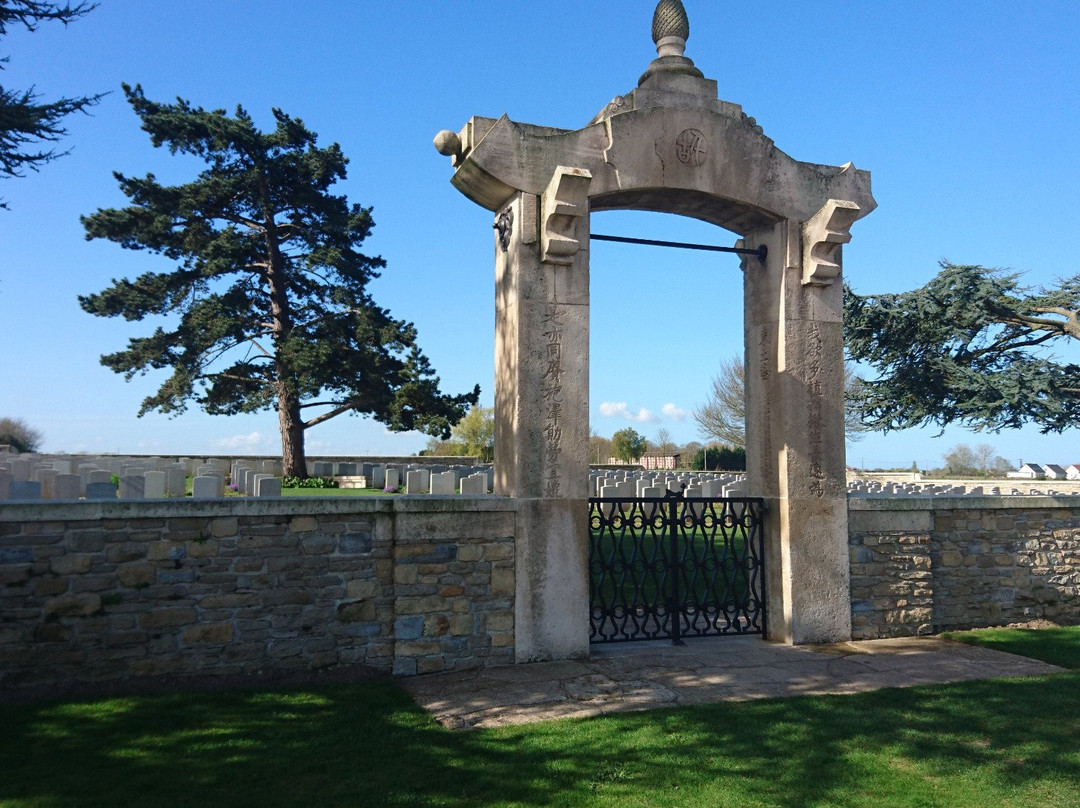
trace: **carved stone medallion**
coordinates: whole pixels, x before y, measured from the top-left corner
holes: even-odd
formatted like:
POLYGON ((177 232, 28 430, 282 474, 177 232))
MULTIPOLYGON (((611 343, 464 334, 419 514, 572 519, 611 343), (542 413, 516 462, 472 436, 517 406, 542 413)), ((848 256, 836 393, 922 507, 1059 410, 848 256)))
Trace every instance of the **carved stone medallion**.
POLYGON ((683 164, 689 167, 698 167, 705 161, 708 151, 708 143, 703 133, 696 129, 691 128, 682 131, 676 140, 676 155, 683 164))

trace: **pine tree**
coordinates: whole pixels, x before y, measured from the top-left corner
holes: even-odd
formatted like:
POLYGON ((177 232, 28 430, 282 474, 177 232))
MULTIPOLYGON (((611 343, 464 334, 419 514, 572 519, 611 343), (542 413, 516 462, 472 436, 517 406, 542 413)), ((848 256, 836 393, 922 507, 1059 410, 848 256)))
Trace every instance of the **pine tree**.
POLYGON ((1074 427, 1080 418, 1080 365, 1057 360, 1052 349, 1080 338, 1080 275, 1061 281, 1058 287, 1032 290, 1021 287, 1019 274, 996 269, 942 262, 940 272, 921 288, 906 293, 861 296, 845 286, 844 319, 845 347, 850 357, 872 367, 878 377, 864 380, 850 393, 869 428, 885 430, 917 426, 954 424, 993 431, 1035 423, 1045 432, 1059 432, 1074 427))
MULTIPOLYGON (((44 145, 58 142, 67 132, 62 123, 63 119, 75 112, 84 112, 100 99, 101 95, 64 98, 44 103, 32 88, 25 90, 13 89, 0 84, 0 178, 22 177, 27 169, 34 170, 64 154, 44 145)), ((81 2, 75 5, 35 0, 0 0, 0 36, 4 36, 12 26, 20 26, 33 33, 42 22, 55 21, 66 24, 90 12, 96 4, 81 2)), ((9 58, 0 58, 0 70, 9 58)), ((0 201, 0 209, 7 205, 0 201)))
POLYGON ((148 101, 140 87, 123 89, 154 145, 200 158, 207 166, 191 183, 165 187, 151 174, 139 179, 114 174, 131 205, 121 209, 102 209, 83 219, 88 239, 105 238, 128 249, 149 251, 179 263, 174 269, 115 281, 104 291, 78 298, 85 311, 100 316, 121 316, 130 321, 161 317, 162 322, 150 336, 131 338, 128 349, 101 357, 103 365, 130 378, 154 370, 173 370, 156 394, 143 400, 140 412, 181 413, 191 400, 210 414, 237 414, 275 408, 278 414, 285 475, 305 477, 304 430, 344 413, 370 415, 394 431, 417 430, 448 438, 452 427, 478 399, 479 388, 457 397, 443 394, 426 357, 416 345, 416 329, 375 304, 365 288, 386 262, 358 251, 373 226, 371 211, 330 192, 331 185, 345 178, 347 161, 336 143, 322 149, 302 122, 274 109, 275 130, 261 133, 242 106, 231 117, 223 110, 205 111, 180 98, 172 105, 148 101), (305 410, 320 413, 303 419, 305 410))

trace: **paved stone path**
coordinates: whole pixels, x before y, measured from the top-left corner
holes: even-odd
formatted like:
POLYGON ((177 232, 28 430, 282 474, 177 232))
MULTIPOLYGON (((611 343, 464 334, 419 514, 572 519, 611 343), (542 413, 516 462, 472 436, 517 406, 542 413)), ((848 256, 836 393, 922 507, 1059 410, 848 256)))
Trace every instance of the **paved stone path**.
POLYGON ((401 682, 417 702, 445 726, 454 729, 484 728, 546 720, 723 701, 806 695, 854 693, 874 689, 1059 672, 1063 669, 1043 662, 933 637, 861 641, 825 646, 791 646, 767 642, 757 637, 689 639, 684 647, 662 642, 594 646, 589 660, 528 664, 407 678, 401 682))

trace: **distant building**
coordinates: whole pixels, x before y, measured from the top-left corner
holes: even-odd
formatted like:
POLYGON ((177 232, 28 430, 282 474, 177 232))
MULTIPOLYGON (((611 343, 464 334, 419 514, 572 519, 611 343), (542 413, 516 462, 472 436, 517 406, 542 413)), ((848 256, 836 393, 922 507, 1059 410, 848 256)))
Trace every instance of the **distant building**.
POLYGON ((639 461, 645 469, 674 469, 678 468, 681 455, 678 453, 670 453, 666 454, 657 452, 655 453, 646 453, 639 461))
POLYGON ((1007 477, 1015 479, 1080 480, 1080 464, 1073 464, 1066 468, 1056 464, 1044 464, 1026 463, 1019 470, 1007 472, 1007 477))
POLYGON ((1011 471, 1007 473, 1007 478, 1026 479, 1038 479, 1044 477, 1045 473, 1042 466, 1032 463, 1025 463, 1018 471, 1011 471))
POLYGON ((648 470, 657 470, 666 469, 673 470, 679 468, 680 453, 668 453, 650 452, 645 454, 638 460, 628 463, 613 457, 609 458, 608 465, 636 465, 648 470))

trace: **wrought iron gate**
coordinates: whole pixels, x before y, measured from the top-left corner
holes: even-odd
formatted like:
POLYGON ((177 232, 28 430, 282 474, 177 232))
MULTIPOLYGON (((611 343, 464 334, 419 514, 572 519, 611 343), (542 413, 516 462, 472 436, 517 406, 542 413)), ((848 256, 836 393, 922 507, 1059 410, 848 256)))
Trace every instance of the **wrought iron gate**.
POLYGON ((758 498, 685 498, 674 492, 663 498, 590 498, 590 643, 666 639, 680 645, 682 637, 731 634, 764 634, 766 630, 764 565, 762 531, 762 500, 758 498))

